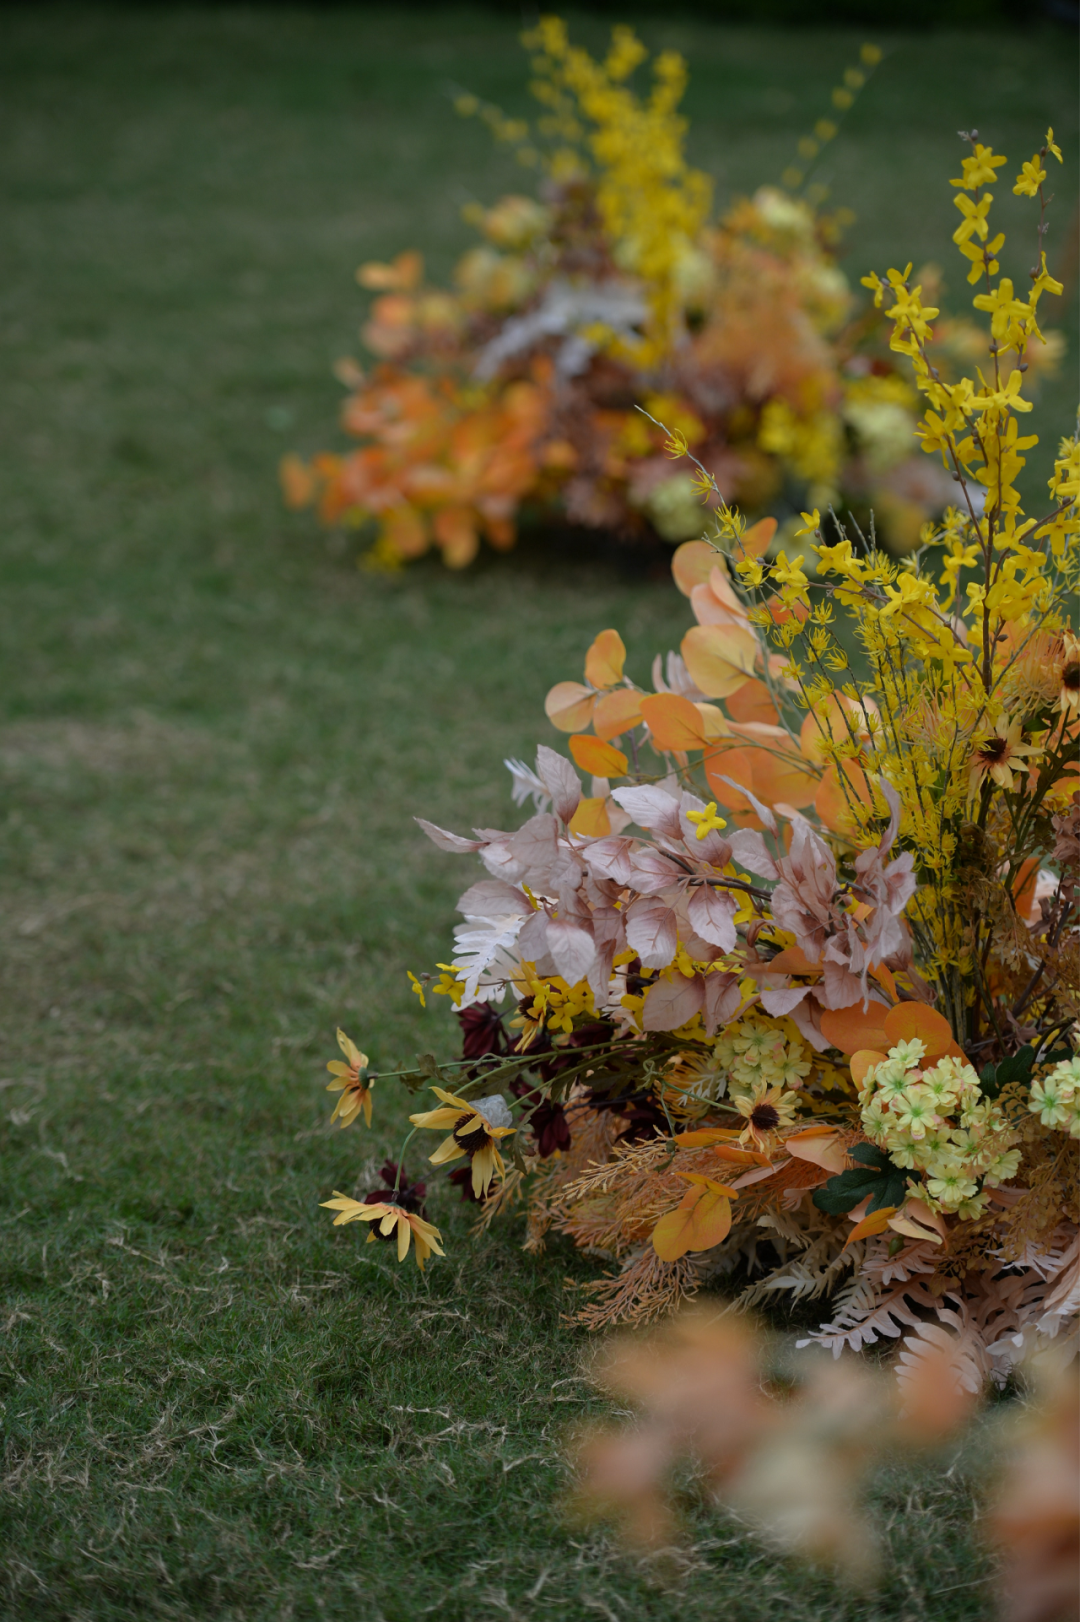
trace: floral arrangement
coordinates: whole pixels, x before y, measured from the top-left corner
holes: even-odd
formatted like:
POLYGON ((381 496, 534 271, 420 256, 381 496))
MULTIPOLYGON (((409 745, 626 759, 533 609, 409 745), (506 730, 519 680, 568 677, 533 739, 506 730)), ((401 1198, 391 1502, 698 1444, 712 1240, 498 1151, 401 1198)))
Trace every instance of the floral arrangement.
MULTIPOLYGON (((439 849, 479 856, 487 872, 463 893, 453 958, 412 985, 450 998, 463 1030, 462 1059, 393 1073, 411 1092, 430 1084, 438 1106, 413 1113, 411 1135, 444 1134, 430 1156, 477 1206, 480 1228, 522 1205, 530 1250, 558 1231, 607 1265, 578 1314, 591 1327, 655 1317, 708 1283, 739 1284, 743 1304, 832 1297, 831 1320, 808 1338, 838 1352, 892 1337, 909 1372, 943 1336, 955 1344, 973 1388, 1075 1325, 1080 1279, 1077 1160, 1080 1135, 1080 778, 1080 643, 1067 618, 1076 592, 1080 442, 1061 440, 1043 517, 1025 516, 1017 483, 1036 436, 1023 433, 1025 365, 1043 294, 1059 292, 1041 247, 1025 298, 999 270, 1004 238, 990 229, 991 185, 1006 160, 972 135, 956 187, 957 241, 989 325, 984 369, 950 383, 927 350, 937 312, 907 271, 866 278, 925 405, 917 437, 951 472, 957 499, 918 550, 898 562, 855 524, 803 513, 813 560, 767 555, 776 520, 747 524, 700 465, 697 486, 713 505, 712 538, 682 544, 672 569, 697 621, 644 687, 630 679, 619 633, 603 630, 586 653, 583 679, 553 687, 545 707, 569 754, 541 744, 534 769, 510 760, 515 802, 535 808, 521 828, 462 836, 418 820, 439 849)), ((361 1221, 423 1264, 441 1245, 401 1153, 376 1192, 330 1200, 337 1224, 361 1221)), ((375 1076, 365 1055, 339 1032, 345 1058, 330 1065, 341 1125, 370 1114, 375 1076)), ((1047 162, 1060 158, 1051 133, 1013 187, 1043 204, 1047 162)), ((686 455, 686 437, 670 433, 669 452, 686 455)))
MULTIPOLYGON (((498 551, 512 546, 523 511, 630 538, 651 534, 674 544, 699 535, 702 517, 690 459, 672 467, 653 419, 663 419, 713 472, 716 499, 781 520, 780 543, 792 551, 801 506, 874 508, 879 534, 897 554, 917 546, 923 523, 953 499, 949 478, 912 453, 917 393, 899 372, 875 311, 860 310, 832 254, 847 212, 822 213, 825 189, 811 179, 812 166, 882 53, 870 44, 833 90, 831 111, 803 141, 781 187, 765 186, 711 222, 711 182, 685 161, 685 122, 678 114, 687 68, 671 51, 655 58, 651 93, 639 98, 629 81, 647 54, 630 30, 617 27, 604 62, 571 44, 562 21, 548 17, 526 36, 543 113, 534 128, 466 95, 459 110, 479 116, 542 177, 538 198, 515 194, 466 213, 484 239, 458 263, 454 292, 427 286, 418 252, 360 267, 359 282, 377 295, 362 337, 378 361, 370 373, 349 359, 336 368, 348 391, 342 426, 360 443, 351 451, 282 463, 285 499, 373 537, 365 559, 391 567, 436 547, 451 568, 468 565, 484 540, 498 551)), ((975 329, 936 313, 924 343, 942 377, 952 377, 978 347, 975 329)), ((1028 341, 1027 365, 1053 361, 1061 344, 1054 333, 1028 341)))

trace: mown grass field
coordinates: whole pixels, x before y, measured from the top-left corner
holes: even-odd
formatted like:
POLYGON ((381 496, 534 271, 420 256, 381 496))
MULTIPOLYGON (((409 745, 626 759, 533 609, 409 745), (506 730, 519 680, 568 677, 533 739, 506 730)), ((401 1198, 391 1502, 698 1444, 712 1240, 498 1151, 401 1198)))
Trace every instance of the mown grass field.
MULTIPOLYGON (((397 578, 374 578, 278 501, 274 468, 282 450, 331 444, 338 393, 329 364, 356 345, 358 261, 416 243, 442 273, 467 240, 460 205, 522 184, 508 157, 450 111, 449 94, 463 84, 513 110, 523 105, 524 63, 508 20, 470 11, 40 8, 0 11, 0 324, 4 385, 0 399, 0 872, 3 889, 0 1094, 0 1379, 3 1615, 47 1622, 158 1618, 299 1619, 765 1618, 963 1622, 987 1615, 986 1560, 970 1539, 973 1481, 894 1471, 879 1484, 878 1508, 897 1561, 879 1594, 853 1597, 774 1558, 741 1527, 691 1511, 694 1547, 675 1573, 625 1560, 606 1537, 559 1521, 563 1426, 592 1407, 564 1282, 591 1270, 570 1251, 523 1257, 515 1224, 470 1243, 467 1211, 440 1191, 431 1202, 449 1254, 423 1278, 330 1225, 317 1200, 368 1185, 405 1112, 382 1101, 374 1133, 328 1131, 324 1068, 339 1021, 384 1065, 454 1040, 445 1011, 421 1014, 404 975, 445 954, 455 897, 473 870, 422 840, 413 813, 462 829, 513 817, 501 761, 546 737, 541 698, 605 624, 622 628, 638 670, 681 635, 684 604, 661 575, 533 541, 458 578, 426 563, 397 578)), ((1077 127, 1068 35, 899 37, 830 159, 836 198, 859 211, 851 270, 946 254, 957 128, 973 125, 1019 161, 1053 121, 1071 160, 1077 127)), ((860 40, 837 32, 782 35, 655 24, 642 32, 691 55, 694 153, 717 174, 721 198, 775 176, 860 40)), ((1072 361, 1047 394, 1052 440, 1072 410, 1072 361)))

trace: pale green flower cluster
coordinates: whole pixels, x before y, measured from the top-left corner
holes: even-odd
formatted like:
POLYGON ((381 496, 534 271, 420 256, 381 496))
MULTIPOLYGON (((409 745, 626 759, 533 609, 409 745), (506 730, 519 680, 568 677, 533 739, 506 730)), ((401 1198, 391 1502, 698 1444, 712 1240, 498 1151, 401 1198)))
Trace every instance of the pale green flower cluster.
POLYGON ((714 1044, 714 1061, 729 1074, 732 1097, 749 1096, 770 1087, 800 1089, 813 1064, 806 1056, 806 1048, 794 1033, 788 1034, 776 1024, 757 1019, 746 1019, 725 1031, 714 1044))
POLYGON ((1080 1139, 1080 1057, 1075 1056, 1055 1065, 1046 1076, 1034 1082, 1031 1087, 1028 1106, 1044 1126, 1069 1132, 1071 1137, 1080 1139))
POLYGON ((921 1196, 934 1209, 968 1219, 977 1216, 990 1200, 987 1191, 1015 1177, 1021 1158, 1016 1135, 997 1104, 983 1096, 975 1070, 963 1059, 945 1056, 924 1070, 919 1068, 927 1048, 918 1038, 894 1045, 885 1060, 867 1071, 860 1092, 863 1127, 869 1137, 887 1152, 896 1165, 925 1173, 921 1196))

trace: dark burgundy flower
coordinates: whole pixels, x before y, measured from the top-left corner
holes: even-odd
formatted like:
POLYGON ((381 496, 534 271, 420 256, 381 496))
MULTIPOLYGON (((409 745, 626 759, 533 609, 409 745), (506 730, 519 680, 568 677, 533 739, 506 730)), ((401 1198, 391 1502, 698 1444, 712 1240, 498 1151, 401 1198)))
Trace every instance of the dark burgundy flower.
POLYGON ((426 1184, 422 1182, 408 1183, 402 1165, 401 1176, 398 1184, 399 1167, 397 1163, 387 1160, 379 1171, 383 1186, 365 1194, 362 1202, 366 1204, 393 1204, 408 1212, 422 1215, 426 1184))
POLYGON ((471 1167, 467 1164, 449 1173, 449 1181, 461 1190, 462 1199, 466 1202, 479 1203, 479 1197, 473 1192, 471 1167))
POLYGON ((546 1099, 534 1109, 530 1117, 530 1124, 540 1158, 546 1158, 558 1151, 567 1151, 571 1145, 571 1137, 568 1119, 562 1104, 546 1099))
POLYGON ((478 1003, 456 1013, 462 1028, 462 1057, 467 1058, 479 1058, 489 1054, 502 1055, 508 1051, 506 1034, 502 1021, 502 1015, 488 1004, 478 1003))

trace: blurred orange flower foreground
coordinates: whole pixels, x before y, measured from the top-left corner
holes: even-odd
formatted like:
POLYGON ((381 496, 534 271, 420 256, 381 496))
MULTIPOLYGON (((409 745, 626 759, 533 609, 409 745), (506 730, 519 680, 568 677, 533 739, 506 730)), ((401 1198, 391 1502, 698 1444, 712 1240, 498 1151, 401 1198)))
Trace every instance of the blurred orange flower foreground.
POLYGON ((879 1467, 932 1452, 948 1441, 954 1466, 964 1445, 976 1444, 983 1490, 982 1537, 998 1556, 997 1568, 986 1575, 1002 1622, 1070 1622, 1078 1613, 1080 1566, 1080 1422, 1075 1365, 1059 1356, 1028 1372, 1032 1389, 1025 1399, 982 1416, 957 1347, 945 1340, 909 1364, 899 1385, 856 1360, 812 1360, 793 1389, 770 1368, 771 1347, 743 1317, 685 1313, 653 1335, 616 1339, 595 1358, 590 1376, 602 1392, 636 1411, 633 1422, 580 1428, 573 1447, 576 1481, 570 1507, 576 1518, 614 1520, 631 1546, 669 1549, 680 1533, 670 1493, 673 1468, 690 1462, 708 1499, 736 1514, 777 1550, 829 1568, 861 1587, 874 1580, 885 1563, 885 1549, 866 1509, 872 1477, 879 1467))
MULTIPOLYGON (((532 127, 466 95, 458 109, 481 117, 539 176, 539 196, 513 195, 466 212, 482 240, 459 261, 453 291, 429 287, 417 252, 359 268, 360 284, 376 295, 362 337, 377 361, 370 372, 348 359, 337 370, 349 393, 341 420, 356 449, 283 462, 282 485, 291 506, 314 505, 325 524, 354 527, 372 540, 367 558, 390 567, 437 547, 450 567, 467 566, 484 540, 498 551, 512 546, 522 513, 631 538, 650 534, 675 543, 701 535, 703 516, 691 461, 664 457, 661 418, 715 475, 718 496, 781 522, 779 541, 791 551, 800 507, 875 509, 878 535, 898 554, 917 546, 923 524, 954 498, 951 474, 920 459, 913 444, 918 393, 899 371, 880 317, 858 305, 832 254, 847 214, 821 212, 823 195, 807 172, 882 53, 868 44, 834 93, 834 108, 800 144, 802 164, 713 219, 710 180, 684 159, 685 122, 677 112, 687 77, 683 59, 668 51, 654 59, 651 90, 638 95, 630 81, 647 54, 629 29, 617 28, 603 62, 570 43, 563 22, 548 17, 526 36, 541 114, 532 127)), ((927 339, 938 374, 952 380, 980 348, 976 329, 934 313, 927 339)), ((1060 340, 1029 334, 1027 367, 1054 360, 1060 340)))

